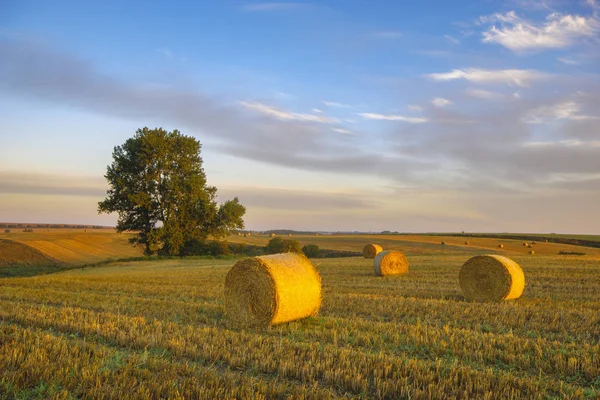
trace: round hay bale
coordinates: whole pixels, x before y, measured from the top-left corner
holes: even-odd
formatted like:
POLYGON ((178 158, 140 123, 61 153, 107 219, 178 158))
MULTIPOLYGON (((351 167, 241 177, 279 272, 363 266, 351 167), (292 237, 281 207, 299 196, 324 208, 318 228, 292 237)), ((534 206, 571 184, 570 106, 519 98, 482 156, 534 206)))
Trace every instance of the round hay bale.
POLYGON ((528 243, 527 248, 532 248, 533 247, 530 243, 529 245, 528 243))
POLYGON ((535 242, 537 241, 532 241, 531 243, 532 245, 537 243, 535 242))
POLYGON ((403 274, 408 272, 408 262, 404 255, 400 251, 383 251, 377 254, 374 260, 374 268, 376 275, 382 276, 395 275, 403 274))
POLYGON ((288 237, 291 237, 293 235, 290 233, 289 232, 288 237))
POLYGON ((315 233, 315 236, 319 236, 319 233, 315 233))
POLYGON ((485 301, 501 301, 519 298, 524 290, 525 280, 524 274, 520 266, 509 258, 497 255, 479 255, 471 258, 463 265, 459 274, 459 283, 465 297, 470 300, 485 301))
POLYGON ((464 244, 466 245, 468 245, 471 244, 467 241, 466 240, 464 244))
POLYGON ((383 250, 382 246, 375 244, 367 244, 363 249, 363 254, 364 258, 371 259, 375 258, 379 253, 383 251, 383 250))
POLYGON ((442 240, 441 245, 446 245, 446 243, 447 242, 443 241, 442 240))
POLYGON ((527 242, 523 242, 522 245, 524 246, 528 246, 528 243, 527 242))
POLYGON ((504 245, 503 244, 499 244, 498 247, 499 248, 504 248, 504 245))
POLYGON ((528 253, 528 254, 533 255, 535 254, 535 251, 534 250, 530 250, 528 253))
POLYGON ((272 234, 271 232, 270 237, 275 237, 276 236, 273 232, 272 234))
POLYGON ((230 269, 225 279, 225 314, 231 322, 240 326, 269 326, 291 321, 317 314, 321 304, 321 279, 317 271, 308 259, 301 255, 293 253, 284 253, 250 258, 239 261, 230 269))

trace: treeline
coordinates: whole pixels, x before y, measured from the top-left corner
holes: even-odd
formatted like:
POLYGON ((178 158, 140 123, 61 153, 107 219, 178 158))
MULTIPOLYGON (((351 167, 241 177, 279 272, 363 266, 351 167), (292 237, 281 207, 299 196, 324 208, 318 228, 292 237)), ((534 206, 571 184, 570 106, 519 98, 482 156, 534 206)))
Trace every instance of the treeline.
POLYGON ((275 236, 266 246, 255 245, 240 243, 231 243, 216 240, 208 241, 195 240, 187 244, 182 253, 183 256, 211 256, 215 257, 230 256, 256 256, 281 253, 292 252, 303 254, 310 258, 326 258, 351 257, 362 256, 360 252, 320 249, 318 245, 313 244, 309 244, 302 247, 298 241, 291 239, 283 239, 275 236))
POLYGON ((27 223, 0 223, 0 228, 12 228, 16 229, 21 228, 42 228, 46 229, 53 228, 83 229, 102 229, 111 228, 111 227, 96 225, 87 225, 65 224, 49 224, 27 223))

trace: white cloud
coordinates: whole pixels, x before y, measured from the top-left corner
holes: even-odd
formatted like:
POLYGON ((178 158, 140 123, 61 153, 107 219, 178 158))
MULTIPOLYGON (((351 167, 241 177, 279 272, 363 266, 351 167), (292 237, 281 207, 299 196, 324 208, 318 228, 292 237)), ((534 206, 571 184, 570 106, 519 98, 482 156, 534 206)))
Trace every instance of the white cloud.
POLYGON ((328 101, 321 101, 323 104, 329 107, 344 108, 352 108, 352 106, 350 105, 340 103, 336 102, 328 101))
POLYGON ((499 99, 503 98, 505 96, 503 94, 491 91, 480 89, 478 89, 470 88, 464 91, 467 96, 479 99, 484 99, 488 100, 499 99))
POLYGON ((576 15, 565 15, 558 13, 549 14, 544 23, 536 23, 520 18, 513 10, 505 14, 496 14, 486 17, 481 17, 479 21, 484 24, 499 23, 500 27, 494 25, 488 30, 482 33, 483 37, 482 41, 486 43, 496 43, 514 51, 538 50, 567 47, 573 44, 578 38, 595 36, 600 29, 600 21, 595 17, 584 17, 576 15))
POLYGON ((382 120, 397 121, 401 121, 411 123, 424 123, 428 120, 424 118, 413 117, 409 117, 398 115, 388 115, 372 113, 361 113, 357 114, 367 119, 382 120))
POLYGON ((402 33, 398 31, 379 31, 371 34, 372 37, 380 39, 397 39, 401 37, 402 37, 402 33))
POLYGON ((581 108, 579 104, 573 101, 569 100, 551 105, 545 105, 532 110, 528 112, 524 119, 524 122, 532 124, 540 124, 560 120, 572 120, 577 121, 593 119, 600 119, 599 117, 588 116, 580 114, 581 108))
POLYGON ((440 97, 436 98, 435 97, 432 101, 432 104, 436 107, 443 108, 453 103, 449 100, 444 98, 438 98, 440 97))
POLYGON ((314 107, 311 111, 315 113, 323 113, 323 111, 319 109, 315 108, 314 107))
POLYGON ((417 105, 407 105, 407 107, 410 111, 415 112, 420 112, 424 109, 421 106, 417 105))
POLYGON ((343 121, 350 123, 354 123, 357 121, 350 119, 346 119, 343 121))
POLYGON ((445 38, 449 41, 454 44, 460 44, 460 42, 459 40, 455 38, 450 35, 444 35, 445 38))
POLYGON ((352 132, 351 131, 339 128, 332 128, 332 131, 337 132, 343 134, 352 134, 352 132))
POLYGON ((568 57, 561 57, 557 58, 557 60, 562 63, 568 65, 580 65, 581 63, 581 62, 572 58, 568 57))
POLYGON ((600 147, 600 141, 596 140, 597 141, 583 141, 576 139, 565 140, 544 142, 524 142, 523 145, 525 147, 600 147))
POLYGON ((515 69, 493 70, 473 68, 456 69, 446 73, 436 73, 425 75, 434 81, 448 81, 461 79, 480 84, 499 84, 503 83, 518 86, 524 87, 533 81, 549 78, 549 74, 544 73, 536 70, 523 70, 515 69))
POLYGON ((239 103, 245 108, 262 114, 271 117, 281 120, 296 121, 305 121, 322 123, 327 124, 336 123, 340 120, 331 117, 308 114, 294 113, 283 111, 271 106, 258 102, 247 102, 243 101, 239 103))

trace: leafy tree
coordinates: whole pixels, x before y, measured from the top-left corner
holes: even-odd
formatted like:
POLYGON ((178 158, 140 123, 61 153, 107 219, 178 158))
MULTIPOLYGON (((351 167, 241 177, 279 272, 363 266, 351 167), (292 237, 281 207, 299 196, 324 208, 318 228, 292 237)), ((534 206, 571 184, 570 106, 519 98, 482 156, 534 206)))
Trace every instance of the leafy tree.
POLYGON ((312 244, 307 244, 309 245, 306 245, 302 248, 302 252, 306 255, 306 257, 312 258, 317 257, 320 255, 320 249, 318 245, 312 244))
POLYGON ((295 240, 282 239, 278 237, 274 237, 276 238, 271 239, 265 248, 266 254, 273 254, 289 252, 300 253, 302 252, 302 250, 299 242, 295 240))
POLYGON ((131 241, 145 245, 146 254, 158 253, 173 255, 181 254, 186 244, 193 240, 204 241, 209 235, 218 238, 227 235, 232 229, 242 229, 244 225, 243 218, 245 208, 236 197, 220 205, 216 201, 217 187, 208 186, 200 155, 201 145, 195 138, 183 135, 178 131, 167 132, 161 128, 152 129, 146 128, 136 130, 135 136, 129 139, 123 145, 114 147, 112 164, 107 167, 106 178, 110 186, 105 199, 99 203, 98 213, 118 212, 117 232, 129 230, 139 232, 131 241))

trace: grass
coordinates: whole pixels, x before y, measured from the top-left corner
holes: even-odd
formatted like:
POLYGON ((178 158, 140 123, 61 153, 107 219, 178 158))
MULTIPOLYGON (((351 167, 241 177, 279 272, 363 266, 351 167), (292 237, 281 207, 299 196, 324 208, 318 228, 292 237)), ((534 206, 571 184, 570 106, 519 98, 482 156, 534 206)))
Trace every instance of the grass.
MULTIPOLYGON (((521 242, 507 241, 507 249, 493 249, 518 261, 526 275, 527 285, 522 299, 498 304, 464 301, 457 280, 460 265, 473 255, 492 251, 484 246, 498 243, 474 237, 466 247, 463 239, 445 238, 445 247, 434 236, 421 242, 388 238, 318 236, 294 238, 326 248, 354 250, 372 242, 403 249, 410 263, 409 274, 395 277, 375 277, 371 261, 361 258, 313 259, 323 279, 323 306, 318 316, 266 329, 234 329, 224 320, 223 280, 234 260, 180 259, 124 262, 36 277, 0 279, 0 398, 295 398, 380 398, 384 399, 598 398, 600 394, 600 257, 593 248, 583 257, 558 256, 559 244, 541 244, 534 257, 523 253, 521 242)), ((269 237, 249 237, 246 242, 266 243, 269 237)))

